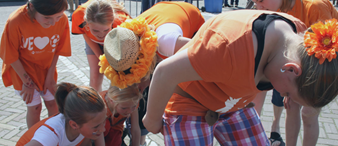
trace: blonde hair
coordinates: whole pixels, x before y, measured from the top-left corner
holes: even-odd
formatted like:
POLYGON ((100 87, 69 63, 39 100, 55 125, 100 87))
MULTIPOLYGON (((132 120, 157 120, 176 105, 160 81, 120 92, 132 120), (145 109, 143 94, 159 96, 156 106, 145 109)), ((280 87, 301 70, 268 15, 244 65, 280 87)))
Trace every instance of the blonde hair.
MULTIPOLYGON (((297 77, 295 81, 298 89, 299 96, 305 100, 307 104, 313 107, 318 108, 322 107, 326 105, 334 99, 338 94, 338 59, 332 59, 331 63, 326 60, 323 64, 319 64, 319 59, 316 58, 315 55, 309 56, 304 45, 303 38, 299 43, 296 48, 289 48, 285 54, 288 59, 294 59, 299 58, 301 66, 302 74, 297 77)), ((312 32, 311 27, 307 31, 312 32)), ((304 34, 300 34, 302 39, 304 34)))
POLYGON ((107 25, 108 24, 113 23, 113 22, 115 18, 115 12, 118 11, 122 11, 129 15, 127 11, 125 9, 123 5, 123 3, 118 3, 114 0, 94 0, 94 1, 90 3, 86 9, 85 15, 84 18, 85 19, 87 23, 98 23, 103 25, 107 25))
POLYGON ((121 89, 115 86, 110 86, 107 93, 107 96, 113 100, 116 104, 132 100, 136 105, 138 102, 142 97, 141 93, 140 93, 138 88, 136 84, 135 84, 131 86, 126 87, 128 88, 121 89))
POLYGON ((140 93, 138 88, 136 84, 131 85, 133 86, 129 86, 123 89, 121 89, 115 86, 110 86, 107 93, 106 97, 111 99, 112 101, 113 99, 113 106, 112 104, 114 110, 110 111, 112 112, 112 117, 110 118, 114 118, 114 116, 116 112, 115 107, 120 103, 131 101, 136 105, 138 104, 140 99, 142 98, 142 94, 140 93))

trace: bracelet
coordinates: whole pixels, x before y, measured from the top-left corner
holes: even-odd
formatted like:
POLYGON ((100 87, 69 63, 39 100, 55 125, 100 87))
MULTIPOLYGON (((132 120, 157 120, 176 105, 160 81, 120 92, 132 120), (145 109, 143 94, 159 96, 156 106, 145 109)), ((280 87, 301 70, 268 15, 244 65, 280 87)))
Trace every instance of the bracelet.
POLYGON ((22 84, 27 88, 33 89, 32 88, 34 87, 30 87, 24 83, 22 84))

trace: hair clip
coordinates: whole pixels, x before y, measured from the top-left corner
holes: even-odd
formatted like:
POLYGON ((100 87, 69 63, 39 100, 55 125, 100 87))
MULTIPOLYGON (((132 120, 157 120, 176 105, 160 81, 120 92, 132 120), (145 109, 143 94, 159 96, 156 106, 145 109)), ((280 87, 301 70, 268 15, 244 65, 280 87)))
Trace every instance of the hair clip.
POLYGON ((315 54, 315 57, 319 59, 319 64, 322 64, 326 59, 330 62, 337 57, 336 52, 337 50, 338 52, 338 35, 337 28, 338 24, 336 19, 325 20, 325 24, 321 21, 310 26, 313 32, 311 32, 307 31, 304 36, 304 46, 307 47, 306 52, 307 50, 309 56, 315 54))

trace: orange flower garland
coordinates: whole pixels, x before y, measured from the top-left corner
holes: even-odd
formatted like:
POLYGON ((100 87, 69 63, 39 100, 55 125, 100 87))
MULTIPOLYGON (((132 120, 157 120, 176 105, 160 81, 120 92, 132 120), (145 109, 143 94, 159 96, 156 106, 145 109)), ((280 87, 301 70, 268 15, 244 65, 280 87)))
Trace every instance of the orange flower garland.
POLYGON ((144 18, 137 18, 133 19, 128 19, 118 27, 123 27, 132 30, 136 35, 140 36, 140 45, 141 47, 138 59, 135 64, 132 65, 129 74, 125 74, 123 71, 117 72, 111 67, 106 58, 104 54, 99 57, 100 61, 99 63, 100 69, 100 73, 104 73, 107 78, 111 81, 111 86, 116 86, 122 89, 135 83, 139 83, 142 78, 147 74, 151 65, 153 61, 153 57, 155 56, 156 48, 158 45, 157 40, 157 36, 155 32, 149 28, 144 18))
POLYGON ((338 35, 337 28, 338 24, 336 19, 329 19, 331 20, 326 20, 324 25, 321 21, 317 23, 312 25, 311 28, 313 32, 306 32, 305 36, 304 37, 304 46, 309 48, 305 49, 307 50, 309 56, 315 54, 315 57, 319 59, 319 64, 322 64, 327 58, 330 63, 332 61, 331 60, 336 58, 336 53, 338 50, 338 35))

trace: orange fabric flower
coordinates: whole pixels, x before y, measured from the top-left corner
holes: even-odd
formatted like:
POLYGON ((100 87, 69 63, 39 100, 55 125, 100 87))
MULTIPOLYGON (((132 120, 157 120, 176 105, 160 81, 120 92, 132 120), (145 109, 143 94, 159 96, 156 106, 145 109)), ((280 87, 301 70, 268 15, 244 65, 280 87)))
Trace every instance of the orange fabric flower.
POLYGON ((338 50, 338 44, 337 40, 338 34, 337 30, 338 24, 336 19, 325 20, 325 24, 321 22, 312 25, 311 28, 313 32, 306 32, 304 38, 304 46, 307 47, 306 52, 307 50, 309 56, 315 54, 315 57, 319 59, 319 63, 322 64, 326 59, 330 62, 337 57, 336 53, 338 50))
POLYGON ((100 68, 99 72, 104 74, 111 82, 111 86, 116 86, 122 89, 130 86, 135 83, 139 83, 143 77, 147 74, 151 65, 153 61, 153 57, 155 56, 156 48, 158 46, 156 33, 148 27, 146 20, 141 17, 137 19, 128 19, 118 27, 123 27, 132 30, 136 35, 140 36, 140 43, 141 49, 139 54, 138 59, 135 64, 132 65, 129 74, 125 74, 124 72, 116 72, 109 64, 104 54, 99 57, 100 61, 99 64, 100 68))

